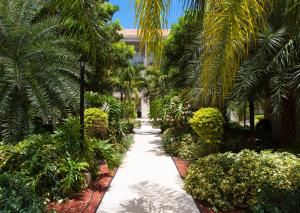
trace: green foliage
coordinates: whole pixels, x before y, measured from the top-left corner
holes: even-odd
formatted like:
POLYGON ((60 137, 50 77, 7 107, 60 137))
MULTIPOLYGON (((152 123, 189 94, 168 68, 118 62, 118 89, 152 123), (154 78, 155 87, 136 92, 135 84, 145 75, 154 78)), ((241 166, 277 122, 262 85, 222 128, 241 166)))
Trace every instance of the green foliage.
POLYGON ((223 117, 221 113, 218 109, 214 108, 202 108, 195 112, 193 116, 189 121, 190 124, 193 129, 198 135, 200 138, 202 142, 209 144, 216 144, 220 143, 222 138, 223 132, 223 124, 224 122, 223 117))
POLYGON ((166 78, 165 82, 166 82, 168 88, 192 88, 198 83, 194 84, 199 80, 199 60, 198 62, 199 54, 198 48, 201 43, 201 36, 198 35, 201 33, 201 19, 188 19, 189 10, 185 15, 179 18, 178 23, 172 25, 170 33, 164 42, 164 53, 162 61, 162 72, 166 78))
POLYGON ((100 98, 104 111, 108 113, 108 117, 109 123, 110 125, 116 122, 118 122, 122 119, 123 113, 122 105, 121 101, 114 97, 109 95, 104 95, 100 97, 100 98))
POLYGON ((185 160, 190 162, 199 158, 205 156, 209 153, 208 145, 201 143, 201 142, 197 136, 194 136, 190 134, 183 131, 179 131, 173 128, 167 128, 169 129, 165 130, 162 136, 163 146, 166 152, 174 156, 177 156, 185 160))
POLYGON ((84 115, 85 129, 87 133, 90 137, 94 137, 99 138, 103 137, 107 131, 108 125, 108 114, 102 110, 97 108, 89 108, 85 110, 84 115))
POLYGON ((259 121, 264 119, 264 115, 255 115, 255 123, 256 125, 259 121))
POLYGON ((268 138, 258 138, 261 140, 258 140, 252 137, 251 138, 252 134, 249 128, 250 127, 244 127, 242 126, 238 123, 229 123, 224 134, 224 138, 223 143, 220 144, 220 151, 223 152, 232 152, 236 153, 242 151, 243 149, 247 149, 259 151, 265 149, 272 147, 268 138))
POLYGON ((149 115, 151 119, 157 120, 161 120, 162 124, 165 125, 167 124, 176 128, 182 128, 186 126, 186 121, 189 114, 188 100, 187 97, 186 91, 182 91, 182 93, 178 93, 178 92, 173 91, 171 92, 170 92, 166 95, 160 98, 153 101, 151 101, 150 109, 150 113, 149 115))
POLYGON ((179 148, 178 149, 178 156, 182 159, 186 161, 191 162, 198 159, 198 158, 206 156, 209 151, 207 145, 202 143, 190 134, 184 134, 179 138, 180 144, 179 148))
MULTIPOLYGON (((81 147, 80 146, 81 136, 80 132, 80 128, 81 128, 79 119, 75 117, 68 117, 63 123, 59 125, 55 131, 55 134, 51 136, 55 139, 52 141, 57 142, 58 142, 59 149, 60 147, 62 153, 65 153, 66 151, 71 155, 77 158, 80 154, 81 147)), ((40 136, 43 137, 44 135, 40 136)))
POLYGON ((219 209, 246 208, 250 208, 258 203, 261 192, 265 185, 270 185, 276 189, 285 190, 294 190, 299 186, 300 174, 299 170, 300 160, 294 155, 287 153, 272 153, 268 151, 261 152, 260 154, 253 151, 245 150, 237 154, 229 153, 219 154, 215 154, 196 160, 189 168, 189 173, 184 182, 185 188, 195 198, 206 201, 219 209))
POLYGON ((129 119, 133 119, 137 118, 136 105, 137 104, 133 101, 129 100, 122 102, 123 114, 123 118, 129 120, 129 119))
POLYGON ((86 185, 84 173, 88 169, 89 165, 89 164, 85 162, 81 162, 73 160, 69 157, 68 157, 64 159, 59 167, 60 172, 63 178, 59 181, 59 189, 63 196, 70 196, 84 188, 86 185))
POLYGON ((16 174, 0 173, 0 212, 13 213, 31 213, 33 212, 40 213, 44 212, 44 207, 45 207, 43 199, 35 195, 35 193, 32 187, 32 181, 25 176, 20 174, 16 174))
POLYGON ((105 160, 108 165, 109 169, 113 169, 120 165, 121 163, 122 157, 119 153, 114 150, 113 145, 105 141, 103 141, 95 139, 91 139, 91 142, 95 148, 96 153, 99 159, 105 160))
MULTIPOLYGON (((80 128, 79 119, 71 117, 58 127, 54 134, 34 135, 21 142, 14 146, 10 145, 0 145, 0 156, 1 160, 0 167, 0 172, 19 173, 24 174, 28 179, 32 179, 32 187, 37 195, 47 198, 54 199, 63 198, 71 196, 86 186, 84 179, 84 172, 89 171, 94 175, 98 172, 99 160, 105 160, 111 170, 120 164, 122 154, 110 144, 106 141, 85 138, 83 149, 80 145, 80 128)), ((124 147, 128 148, 124 141, 124 147)))
POLYGON ((300 201, 300 188, 294 189, 277 189, 273 187, 267 186, 265 186, 262 190, 260 194, 258 203, 253 207, 251 208, 252 212, 257 213, 265 212, 268 213, 274 213, 272 212, 281 213, 293 213, 299 211, 300 201))
POLYGON ((32 125, 36 117, 40 118, 45 122, 57 120, 76 110, 79 98, 78 69, 78 56, 69 51, 68 47, 74 43, 62 35, 60 23, 58 18, 50 15, 37 19, 36 18, 45 1, 31 0, 10 0, 6 1, 2 0, 0 4, 1 24, 0 35, 1 33, 0 64, 0 114, 1 134, 5 140, 14 143, 21 140, 32 131, 32 125))
POLYGON ((176 154, 180 144, 176 139, 175 135, 176 131, 174 128, 169 128, 165 130, 162 136, 163 146, 166 152, 172 155, 174 155, 176 154))

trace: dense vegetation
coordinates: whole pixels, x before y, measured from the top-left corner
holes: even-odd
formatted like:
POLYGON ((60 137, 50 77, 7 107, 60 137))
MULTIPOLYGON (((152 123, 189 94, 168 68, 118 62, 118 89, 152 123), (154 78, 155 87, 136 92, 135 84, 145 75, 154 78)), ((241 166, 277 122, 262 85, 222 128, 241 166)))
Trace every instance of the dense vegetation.
POLYGON ((132 142, 132 136, 136 115, 136 94, 141 86, 140 79, 140 73, 143 68, 132 65, 131 60, 134 55, 134 47, 121 42, 122 36, 118 33, 121 28, 119 23, 111 20, 118 7, 113 5, 106 1, 91 1, 83 3, 79 1, 52 0, 48 1, 27 0, 0 1, 0 124, 0 212, 44 212, 48 201, 63 200, 73 197, 87 187, 88 175, 94 179, 98 177, 100 163, 105 162, 111 170, 119 166, 124 155, 132 142), (84 60, 86 65, 85 82, 85 136, 83 141, 80 132, 81 126, 79 120, 79 59, 84 60), (120 101, 112 96, 113 92, 121 92, 123 97, 120 101))
POLYGON ((136 1, 136 9, 142 42, 150 46, 148 52, 154 52, 155 66, 148 69, 146 75, 148 95, 151 103, 150 114, 154 125, 160 125, 162 132, 163 147, 169 154, 182 158, 190 164, 188 176, 185 180, 185 188, 195 198, 207 202, 217 210, 240 209, 252 212, 299 212, 300 175, 299 170, 299 114, 299 70, 300 2, 296 0, 247 0, 237 1, 191 0, 185 1, 186 13, 172 28, 169 37, 165 40, 161 40, 160 29, 164 27, 170 2, 157 0, 136 1), (149 25, 156 27, 148 29, 149 25))
POLYGON ((87 186, 86 175, 91 173, 94 179, 98 176, 99 162, 106 162, 110 169, 117 167, 132 141, 131 135, 137 115, 138 94, 142 89, 150 100, 150 117, 155 125, 160 125, 162 132, 163 146, 169 154, 182 158, 190 165, 188 175, 185 180, 185 188, 194 198, 209 202, 216 210, 239 209, 254 212, 297 212, 299 208, 300 192, 299 131, 300 75, 300 0, 185 0, 186 14, 173 26, 168 38, 163 42, 161 30, 166 22, 170 1, 158 0, 136 0, 136 7, 142 45, 147 45, 147 55, 153 55, 153 66, 147 68, 131 64, 134 53, 134 47, 121 42, 120 24, 111 20, 118 8, 105 0, 76 1, 72 0, 0 0, 0 212, 43 212, 48 201, 71 198, 87 186), (85 130, 84 141, 80 134, 79 111, 79 59, 86 62, 85 84, 85 130), (113 97, 114 92, 120 92, 120 99, 113 97))

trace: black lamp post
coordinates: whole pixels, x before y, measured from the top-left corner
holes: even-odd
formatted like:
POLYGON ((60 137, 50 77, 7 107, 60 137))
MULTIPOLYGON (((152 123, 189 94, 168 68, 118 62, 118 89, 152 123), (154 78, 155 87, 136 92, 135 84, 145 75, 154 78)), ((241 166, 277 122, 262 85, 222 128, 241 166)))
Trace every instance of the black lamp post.
POLYGON ((80 146, 82 150, 84 147, 84 85, 85 67, 85 61, 83 57, 82 56, 79 60, 80 66, 80 131, 81 137, 80 146))

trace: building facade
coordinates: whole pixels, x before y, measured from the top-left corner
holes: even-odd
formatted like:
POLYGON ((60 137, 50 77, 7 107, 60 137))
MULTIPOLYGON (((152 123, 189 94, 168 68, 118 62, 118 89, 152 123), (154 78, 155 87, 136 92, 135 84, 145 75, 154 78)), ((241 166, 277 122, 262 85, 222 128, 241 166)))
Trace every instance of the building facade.
MULTIPOLYGON (((124 35, 123 36, 123 40, 126 44, 134 46, 135 50, 135 54, 132 60, 133 65, 134 64, 142 64, 146 67, 150 65, 152 61, 151 57, 147 57, 146 53, 145 55, 146 49, 148 47, 145 47, 141 48, 140 41, 137 34, 137 29, 125 29, 120 31, 120 34, 124 35)), ((140 99, 140 103, 138 107, 137 106, 138 113, 137 113, 140 118, 147 119, 150 109, 150 104, 148 99, 144 96, 143 91, 140 91, 139 94, 140 99)), ((163 30, 163 37, 165 38, 169 35, 169 30, 163 30)), ((118 94, 115 95, 118 96, 118 94)))

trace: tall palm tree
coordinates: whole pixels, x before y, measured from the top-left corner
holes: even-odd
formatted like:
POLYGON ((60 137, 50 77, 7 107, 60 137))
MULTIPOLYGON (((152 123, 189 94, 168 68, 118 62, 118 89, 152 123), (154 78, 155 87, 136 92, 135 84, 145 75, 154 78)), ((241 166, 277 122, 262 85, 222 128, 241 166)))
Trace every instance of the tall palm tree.
POLYGON ((282 114, 282 137, 285 142, 290 142, 295 134, 296 128, 296 100, 300 100, 300 94, 298 90, 300 85, 299 73, 300 57, 300 31, 299 16, 300 4, 295 1, 285 1, 280 1, 275 3, 269 23, 269 27, 262 32, 258 40, 252 56, 242 64, 238 73, 233 91, 234 100, 242 100, 248 97, 254 97, 256 100, 262 98, 266 100, 270 100, 272 104, 273 112, 282 114))
MULTIPOLYGON (((261 28, 265 26, 268 10, 272 1, 260 0, 184 0, 186 7, 190 9, 192 18, 195 17, 193 11, 197 11, 197 18, 203 19, 202 23, 203 27, 202 33, 203 39, 203 48, 201 60, 202 66, 200 78, 203 96, 208 97, 211 93, 213 102, 223 101, 230 90, 234 80, 237 71, 241 63, 248 55, 251 44, 261 28)), ((161 37, 161 29, 166 26, 166 18, 169 12, 170 0, 136 0, 136 18, 139 25, 139 33, 142 44, 147 45, 148 51, 160 57, 161 45, 160 39, 161 37)))
POLYGON ((78 92, 78 69, 76 65, 78 56, 73 54, 65 48, 65 44, 70 43, 70 40, 62 36, 58 19, 54 17, 43 18, 39 21, 35 21, 35 17, 43 5, 37 0, 1 0, 0 3, 0 103, 0 119, 2 134, 4 138, 12 141, 16 141, 20 140, 29 133, 33 119, 37 117, 41 118, 45 121, 68 114, 77 108, 79 99, 78 92))

